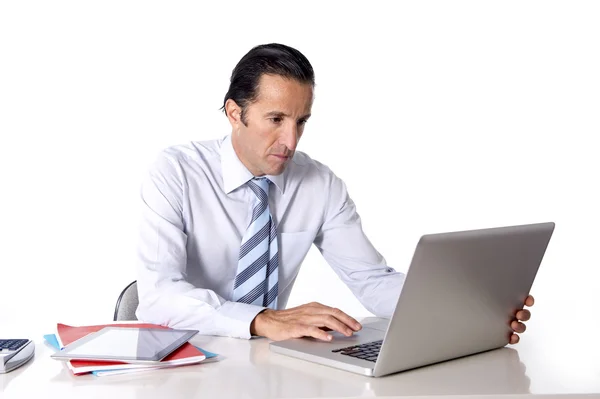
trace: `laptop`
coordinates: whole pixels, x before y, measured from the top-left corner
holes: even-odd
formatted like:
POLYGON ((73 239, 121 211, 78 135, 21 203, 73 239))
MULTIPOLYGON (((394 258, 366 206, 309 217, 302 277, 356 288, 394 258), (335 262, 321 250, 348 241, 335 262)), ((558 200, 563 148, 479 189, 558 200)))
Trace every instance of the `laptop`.
POLYGON ((425 235, 419 240, 394 312, 390 319, 378 319, 372 323, 364 323, 362 330, 349 337, 332 331, 333 341, 327 342, 309 337, 271 342, 270 349, 275 352, 367 376, 377 377, 500 348, 508 344, 512 331, 510 325, 516 311, 522 307, 530 290, 555 227, 553 222, 425 235))

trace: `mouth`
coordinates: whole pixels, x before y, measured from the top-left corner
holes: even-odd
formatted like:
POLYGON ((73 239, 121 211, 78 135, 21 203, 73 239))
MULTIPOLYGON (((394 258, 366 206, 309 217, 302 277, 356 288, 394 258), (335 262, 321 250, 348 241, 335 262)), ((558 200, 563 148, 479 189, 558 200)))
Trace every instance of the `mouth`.
POLYGON ((281 160, 285 160, 284 161, 290 158, 290 157, 285 155, 271 154, 271 155, 276 157, 281 160))

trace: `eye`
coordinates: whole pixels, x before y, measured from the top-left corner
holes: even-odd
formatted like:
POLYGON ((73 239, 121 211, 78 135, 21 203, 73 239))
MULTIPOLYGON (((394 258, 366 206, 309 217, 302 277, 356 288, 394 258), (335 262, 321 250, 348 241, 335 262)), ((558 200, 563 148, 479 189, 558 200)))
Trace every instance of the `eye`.
POLYGON ((301 125, 302 126, 306 124, 307 122, 307 120, 306 119, 302 119, 298 121, 298 125, 301 125))
POLYGON ((282 122, 282 118, 280 117, 272 117, 274 118, 270 118, 273 123, 278 124, 282 122))

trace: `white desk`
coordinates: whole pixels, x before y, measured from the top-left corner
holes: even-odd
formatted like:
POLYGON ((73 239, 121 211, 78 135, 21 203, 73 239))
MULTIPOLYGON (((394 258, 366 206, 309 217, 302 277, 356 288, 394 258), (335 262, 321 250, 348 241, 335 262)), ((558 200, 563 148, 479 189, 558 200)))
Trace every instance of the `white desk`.
MULTIPOLYGON (((600 347, 589 347, 583 357, 577 342, 568 343, 569 351, 545 349, 543 341, 528 338, 519 345, 376 379, 357 375, 270 352, 267 339, 243 340, 198 335, 191 341, 197 345, 223 355, 223 359, 218 362, 171 369, 151 371, 128 375, 99 377, 89 375, 73 376, 61 362, 48 358, 52 351, 41 339, 36 339, 36 359, 12 373, 0 375, 0 395, 1 399, 24 398, 135 398, 142 399, 165 398, 284 398, 406 396, 454 395, 458 398, 468 394, 475 398, 485 395, 485 399, 494 399, 501 395, 508 395, 512 399, 541 395, 544 399, 573 397, 600 398, 600 347)), ((49 331, 43 331, 34 338, 40 337, 49 331)))

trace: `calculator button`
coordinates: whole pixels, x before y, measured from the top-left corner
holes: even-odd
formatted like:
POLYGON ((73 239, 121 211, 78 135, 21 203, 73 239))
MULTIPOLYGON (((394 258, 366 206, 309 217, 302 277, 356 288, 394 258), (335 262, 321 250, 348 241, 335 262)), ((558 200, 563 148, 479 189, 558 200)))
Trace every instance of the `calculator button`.
POLYGON ((0 340, 0 351, 4 351, 4 352, 17 350, 27 343, 29 341, 26 339, 3 339, 5 340, 0 340))

